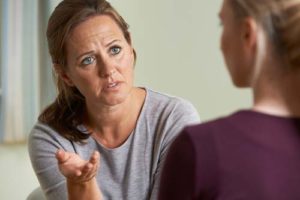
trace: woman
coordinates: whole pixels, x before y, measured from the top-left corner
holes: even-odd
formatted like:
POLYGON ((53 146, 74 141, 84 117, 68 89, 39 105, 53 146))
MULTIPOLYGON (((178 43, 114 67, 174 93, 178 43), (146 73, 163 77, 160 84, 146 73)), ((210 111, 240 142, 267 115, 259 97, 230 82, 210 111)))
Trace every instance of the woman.
POLYGON ((104 0, 64 0, 56 7, 49 20, 47 34, 49 50, 57 77, 58 96, 54 102, 40 114, 39 121, 34 127, 29 139, 29 151, 32 164, 47 199, 99 199, 156 199, 161 168, 168 146, 184 126, 199 121, 197 112, 191 104, 184 100, 159 93, 146 88, 133 87, 133 77, 136 55, 132 46, 127 24, 112 6, 104 0))
POLYGON ((253 100, 254 104, 251 109, 238 111, 229 116, 199 125, 187 127, 174 142, 168 154, 162 176, 159 200, 207 199, 280 200, 293 200, 300 199, 300 153, 300 50, 300 0, 224 0, 220 14, 223 27, 221 42, 221 48, 233 82, 238 87, 251 87, 253 91, 253 100))

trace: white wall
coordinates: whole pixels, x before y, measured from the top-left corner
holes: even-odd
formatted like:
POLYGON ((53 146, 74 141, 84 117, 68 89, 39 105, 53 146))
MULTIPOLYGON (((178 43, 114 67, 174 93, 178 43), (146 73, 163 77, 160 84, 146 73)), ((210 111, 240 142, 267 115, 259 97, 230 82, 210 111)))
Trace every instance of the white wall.
POLYGON ((251 103, 250 94, 250 90, 239 90, 234 88, 226 70, 220 50, 219 45, 219 40, 221 29, 217 15, 221 4, 221 0, 212 0, 208 1, 190 0, 110 0, 111 4, 120 12, 129 24, 132 35, 133 44, 136 49, 138 57, 136 68, 136 85, 146 86, 161 91, 175 95, 181 96, 190 100, 195 105, 199 112, 202 120, 207 120, 222 115, 227 114, 239 108, 249 107, 251 103))
POLYGON ((38 181, 32 169, 27 151, 27 145, 0 145, 0 200, 25 200, 28 195, 32 190, 38 186, 38 181))

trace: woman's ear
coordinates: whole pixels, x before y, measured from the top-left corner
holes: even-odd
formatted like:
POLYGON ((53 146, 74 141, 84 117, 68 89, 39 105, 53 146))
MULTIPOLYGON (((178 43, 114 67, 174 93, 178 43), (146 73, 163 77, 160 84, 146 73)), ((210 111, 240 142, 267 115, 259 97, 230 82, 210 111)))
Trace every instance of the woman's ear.
POLYGON ((242 30, 241 35, 243 43, 245 49, 251 51, 252 53, 254 49, 255 50, 256 47, 259 28, 257 22, 251 17, 247 17, 243 19, 242 23, 241 32, 242 30))
POLYGON ((252 84, 256 81, 259 76, 261 72, 264 60, 266 57, 266 50, 267 42, 265 33, 263 29, 260 24, 259 24, 251 17, 247 17, 243 20, 241 29, 242 31, 242 39, 243 47, 244 59, 245 66, 247 66, 251 67, 252 74, 251 83, 252 84))
POLYGON ((53 64, 53 65, 55 72, 58 76, 58 78, 61 78, 67 85, 71 87, 74 86, 74 85, 68 74, 62 67, 60 64, 53 64))

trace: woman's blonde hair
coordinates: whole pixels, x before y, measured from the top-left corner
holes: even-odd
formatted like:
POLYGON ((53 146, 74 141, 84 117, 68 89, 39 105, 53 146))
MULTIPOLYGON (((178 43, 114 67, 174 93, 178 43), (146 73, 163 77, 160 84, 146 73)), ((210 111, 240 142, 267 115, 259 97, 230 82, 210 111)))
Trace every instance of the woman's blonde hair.
POLYGON ((229 0, 232 7, 234 14, 239 18, 243 18, 249 16, 253 17, 263 28, 268 38, 273 45, 273 49, 277 56, 281 56, 284 61, 289 67, 294 68, 300 68, 300 0, 229 0))

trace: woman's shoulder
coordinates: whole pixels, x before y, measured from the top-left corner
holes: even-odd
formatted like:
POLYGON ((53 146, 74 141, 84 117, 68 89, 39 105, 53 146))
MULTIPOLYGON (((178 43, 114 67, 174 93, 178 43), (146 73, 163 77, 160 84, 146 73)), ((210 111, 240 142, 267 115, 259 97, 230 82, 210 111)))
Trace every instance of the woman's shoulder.
POLYGON ((47 124, 43 123, 44 122, 37 121, 34 125, 32 129, 31 130, 30 135, 39 134, 44 134, 55 135, 59 135, 52 127, 47 124))
POLYGON ((231 133, 244 129, 240 129, 241 122, 242 124, 244 120, 244 118, 248 115, 246 110, 241 110, 232 113, 228 115, 221 116, 217 118, 206 121, 200 124, 191 125, 186 127, 183 132, 191 137, 205 137, 205 135, 209 135, 211 136, 218 137, 218 135, 226 135, 227 132, 231 133))
POLYGON ((190 103, 189 101, 181 97, 180 97, 166 93, 153 90, 149 88, 145 88, 147 95, 147 99, 155 101, 160 100, 162 104, 163 103, 169 104, 170 102, 173 103, 180 103, 184 104, 186 103, 190 103))
POLYGON ((68 140, 62 136, 54 129, 50 126, 44 123, 37 121, 31 130, 30 134, 29 132, 29 138, 28 136, 29 143, 33 142, 46 141, 50 142, 53 141, 59 141, 62 143, 70 143, 69 140, 68 140))
POLYGON ((193 104, 189 101, 188 100, 181 97, 176 96, 165 93, 160 92, 147 88, 145 88, 146 92, 147 92, 146 99, 145 101, 148 107, 153 108, 157 111, 161 109, 162 110, 171 112, 177 112, 180 114, 191 113, 195 113, 198 115, 197 111, 193 104))
POLYGON ((50 126, 44 123, 40 122, 36 122, 36 123, 33 127, 28 137, 28 145, 29 153, 30 151, 32 155, 37 153, 33 153, 38 150, 43 152, 46 151, 50 152, 55 153, 58 148, 61 148, 71 152, 75 151, 75 146, 81 146, 67 139, 61 135, 55 130, 50 126))

